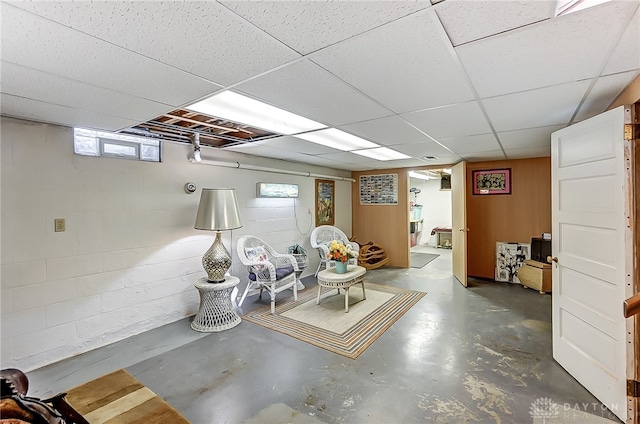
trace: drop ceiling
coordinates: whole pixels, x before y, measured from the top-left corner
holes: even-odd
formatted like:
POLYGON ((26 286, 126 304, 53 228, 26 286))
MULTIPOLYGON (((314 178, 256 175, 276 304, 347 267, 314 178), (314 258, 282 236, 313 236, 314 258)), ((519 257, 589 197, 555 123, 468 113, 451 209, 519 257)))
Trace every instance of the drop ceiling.
POLYGON ((463 160, 474 161, 550 156, 550 133, 604 111, 640 72, 640 14, 638 1, 616 1, 555 18, 553 1, 445 1, 313 1, 45 2, 1 1, 1 115, 51 123, 111 131, 150 131, 153 125, 169 139, 187 142, 194 131, 203 134, 202 143, 237 152, 347 170, 360 170, 450 164, 463 160), (186 111, 184 107, 222 90, 232 90, 409 155, 411 159, 379 161, 322 146, 291 136, 282 136, 186 111))

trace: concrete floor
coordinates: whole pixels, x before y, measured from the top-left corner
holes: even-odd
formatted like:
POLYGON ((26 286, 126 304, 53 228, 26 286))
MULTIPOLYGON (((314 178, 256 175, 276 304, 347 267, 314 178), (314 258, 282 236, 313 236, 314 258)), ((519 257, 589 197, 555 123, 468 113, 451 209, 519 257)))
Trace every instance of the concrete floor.
MULTIPOLYGON (((551 297, 517 285, 472 280, 466 289, 451 274, 451 251, 418 246, 412 250, 439 253, 439 257, 421 269, 380 269, 367 272, 366 281, 428 292, 426 296, 391 327, 357 359, 352 360, 245 321, 233 329, 219 333, 201 334, 190 329, 188 320, 183 320, 77 357, 29 373, 31 395, 42 396, 59 392, 119 368, 125 368, 194 423, 416 423, 431 422, 454 423, 521 423, 544 422, 530 414, 534 402, 546 399, 558 405, 558 416, 546 419, 546 423, 620 422, 554 361, 551 354, 551 297)), ((248 298, 243 305, 244 312, 268 302, 266 295, 261 303, 254 297, 248 298)), ((307 286, 316 284, 312 276, 302 280, 307 286)))

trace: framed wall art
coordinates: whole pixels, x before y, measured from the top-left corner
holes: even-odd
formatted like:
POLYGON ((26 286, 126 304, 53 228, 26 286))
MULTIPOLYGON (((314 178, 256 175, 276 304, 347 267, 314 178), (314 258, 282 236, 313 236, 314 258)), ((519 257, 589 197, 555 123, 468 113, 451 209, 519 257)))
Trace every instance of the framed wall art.
POLYGON ((360 205, 398 205, 398 174, 378 174, 376 175, 364 175, 360 176, 360 205))
POLYGON ((331 180, 324 180, 316 179, 315 182, 316 226, 325 225, 334 225, 335 203, 335 181, 331 180))
POLYGON ((478 195, 505 194, 511 194, 511 168, 506 169, 484 170, 476 170, 472 171, 473 194, 478 195))
POLYGON ((518 271, 523 264, 525 260, 530 259, 530 244, 526 243, 514 243, 496 242, 496 262, 495 281, 506 282, 521 284, 517 276, 518 271))

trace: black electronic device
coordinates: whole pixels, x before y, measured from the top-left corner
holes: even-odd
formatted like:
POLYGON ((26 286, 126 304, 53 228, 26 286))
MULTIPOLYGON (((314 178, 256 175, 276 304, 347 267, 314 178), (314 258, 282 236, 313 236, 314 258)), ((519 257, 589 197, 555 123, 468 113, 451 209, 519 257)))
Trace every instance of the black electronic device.
POLYGON ((451 175, 445 174, 443 174, 441 178, 441 185, 440 190, 451 190, 451 175))
POLYGON ((547 240, 542 238, 531 238, 531 259, 538 262, 547 263, 547 257, 551 255, 551 240, 547 240))

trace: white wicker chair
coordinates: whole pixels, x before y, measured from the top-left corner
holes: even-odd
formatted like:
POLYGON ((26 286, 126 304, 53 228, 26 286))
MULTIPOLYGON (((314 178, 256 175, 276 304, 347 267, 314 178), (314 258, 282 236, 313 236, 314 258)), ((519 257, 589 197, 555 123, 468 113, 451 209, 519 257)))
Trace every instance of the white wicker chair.
POLYGON ((263 289, 267 289, 271 297, 271 313, 273 314, 275 310, 275 298, 277 293, 290 288, 293 290, 294 300, 297 300, 297 284, 298 280, 295 272, 299 270, 297 261, 293 255, 277 253, 271 246, 264 241, 254 236, 248 235, 240 237, 237 243, 237 251, 240 261, 247 266, 249 274, 249 281, 237 306, 241 306, 248 292, 254 288, 260 288, 260 297, 262 294, 263 289))
MULTIPOLYGON (((343 241, 347 245, 351 245, 356 252, 359 252, 359 245, 355 242, 350 242, 346 234, 336 227, 327 225, 323 225, 315 228, 312 232, 310 238, 310 243, 312 247, 316 249, 319 255, 320 261, 315 274, 316 278, 322 267, 333 266, 334 261, 328 259, 327 257, 329 252, 328 247, 329 243, 333 240, 343 241)), ((348 260, 348 264, 357 265, 357 258, 353 258, 348 260)))

